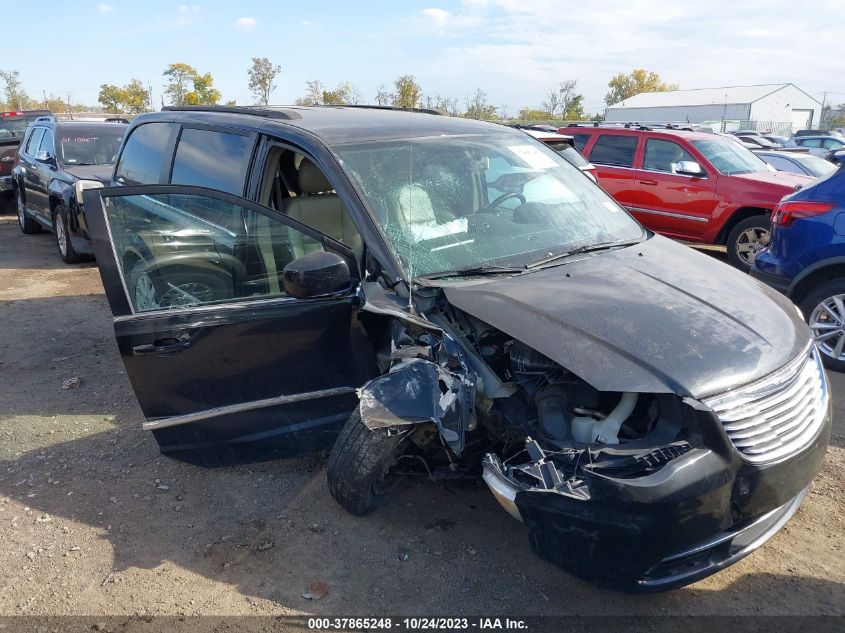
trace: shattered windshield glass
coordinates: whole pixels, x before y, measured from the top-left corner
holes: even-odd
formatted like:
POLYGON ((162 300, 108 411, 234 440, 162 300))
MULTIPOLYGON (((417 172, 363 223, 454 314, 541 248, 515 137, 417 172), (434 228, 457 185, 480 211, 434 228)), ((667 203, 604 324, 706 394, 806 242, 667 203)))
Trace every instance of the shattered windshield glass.
POLYGON ((645 237, 643 229, 608 196, 553 150, 522 134, 494 133, 482 135, 439 136, 338 145, 334 149, 340 161, 362 191, 372 215, 382 229, 410 277, 491 266, 525 266, 539 260, 591 244, 632 241, 645 237))

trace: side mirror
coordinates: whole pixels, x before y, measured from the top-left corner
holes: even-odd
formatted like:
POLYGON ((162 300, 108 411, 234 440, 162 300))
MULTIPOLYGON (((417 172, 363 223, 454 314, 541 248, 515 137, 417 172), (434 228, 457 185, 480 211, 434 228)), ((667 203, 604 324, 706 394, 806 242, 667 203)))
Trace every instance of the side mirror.
POLYGON ((830 159, 832 163, 839 165, 840 169, 845 167, 845 150, 838 150, 833 153, 830 159))
POLYGON ((681 161, 673 164, 676 174, 697 177, 703 177, 705 173, 699 164, 694 161, 681 161))
POLYGON ((300 298, 308 298, 340 292, 350 287, 351 281, 351 275, 346 261, 336 254, 323 251, 316 251, 302 256, 286 265, 283 270, 283 282, 286 293, 293 297, 300 298))
POLYGON ((53 156, 47 151, 40 151, 35 154, 35 159, 39 162, 53 164, 54 160, 53 156))

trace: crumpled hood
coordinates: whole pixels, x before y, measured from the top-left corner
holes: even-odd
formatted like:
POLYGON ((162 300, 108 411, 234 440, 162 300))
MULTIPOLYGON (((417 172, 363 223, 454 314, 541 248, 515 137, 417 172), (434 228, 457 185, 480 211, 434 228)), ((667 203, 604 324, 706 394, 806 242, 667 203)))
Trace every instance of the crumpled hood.
POLYGON ((63 165, 63 171, 81 180, 94 180, 99 181, 106 185, 110 183, 114 169, 114 165, 110 164, 99 164, 97 165, 63 165))
POLYGON ((708 256, 657 235, 640 244, 620 250, 599 252, 561 265, 522 276, 443 284, 445 295, 454 306, 525 343, 564 366, 597 389, 607 391, 670 392, 698 399, 755 380, 786 364, 808 346, 811 334, 788 299, 746 275, 708 256))

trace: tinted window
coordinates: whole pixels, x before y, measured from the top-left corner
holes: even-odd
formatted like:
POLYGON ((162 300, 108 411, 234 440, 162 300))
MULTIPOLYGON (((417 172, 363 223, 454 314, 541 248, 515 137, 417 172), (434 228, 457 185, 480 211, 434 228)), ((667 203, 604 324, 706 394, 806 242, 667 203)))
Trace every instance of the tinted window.
POLYGON ((27 143, 25 153, 29 155, 34 156, 37 151, 45 129, 41 127, 37 127, 33 129, 27 143))
POLYGON ((159 184, 163 161, 169 160, 169 156, 165 156, 165 152, 171 132, 171 123, 150 123, 139 126, 132 132, 125 145, 116 169, 116 178, 123 184, 131 185, 146 184, 159 184))
POLYGON ((583 152, 585 146, 591 137, 591 134, 571 134, 574 140, 575 147, 579 152, 583 152))
POLYGON ((590 160, 595 163, 630 167, 632 166, 637 143, 637 136, 610 135, 601 135, 596 142, 591 151, 590 160))
POLYGON ((294 259, 311 252, 323 250, 322 243, 263 213, 209 196, 186 194, 153 194, 145 195, 105 197, 104 202, 119 269, 128 292, 128 298, 135 312, 156 311, 207 304, 286 296, 282 274, 284 267, 294 259), (135 255, 139 246, 146 255, 141 261, 135 255), (179 258, 178 266, 174 266, 172 257, 175 252, 179 258))
POLYGON ((675 164, 681 161, 687 161, 698 162, 694 158, 678 144, 672 141, 657 139, 649 139, 646 144, 645 159, 644 157, 643 168, 647 170, 671 173, 675 173, 675 164))
POLYGON ((55 147, 53 134, 52 130, 45 129, 39 148, 39 152, 47 152, 51 156, 55 157, 55 147))
POLYGON ((763 159, 771 166, 778 170, 803 175, 806 173, 802 169, 791 161, 782 157, 766 155, 763 159))
POLYGON ((821 139, 815 138, 811 138, 809 139, 798 139, 796 142, 800 145, 806 147, 821 147, 821 139))
POLYGON ((119 150, 125 130, 124 126, 112 124, 103 124, 95 126, 65 125, 58 130, 60 157, 63 163, 69 165, 81 165, 108 164, 113 162, 119 150))
POLYGON ((249 158, 250 140, 248 136, 197 129, 183 129, 174 160, 171 182, 177 184, 201 186, 238 195, 243 192, 243 175, 249 158))
POLYGON ((837 139, 825 139, 823 142, 823 147, 829 149, 838 149, 842 148, 845 143, 837 139))

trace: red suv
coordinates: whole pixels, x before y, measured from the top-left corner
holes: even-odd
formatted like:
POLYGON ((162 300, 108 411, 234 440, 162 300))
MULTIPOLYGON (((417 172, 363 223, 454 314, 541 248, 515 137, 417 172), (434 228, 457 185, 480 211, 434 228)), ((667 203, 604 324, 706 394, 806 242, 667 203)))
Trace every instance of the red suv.
POLYGON ((726 245, 729 259, 735 266, 748 270, 756 255, 769 241, 770 213, 782 197, 812 182, 812 178, 773 170, 763 161, 732 138, 716 134, 684 131, 598 127, 581 129, 568 127, 560 131, 574 137, 576 146, 587 159, 596 166, 596 175, 603 188, 648 228, 674 238, 696 242, 726 245))

